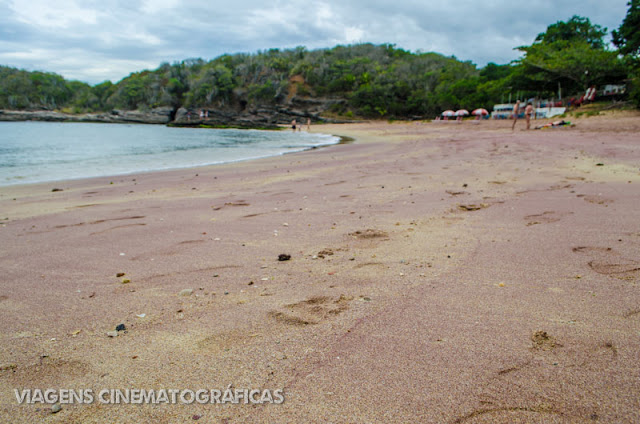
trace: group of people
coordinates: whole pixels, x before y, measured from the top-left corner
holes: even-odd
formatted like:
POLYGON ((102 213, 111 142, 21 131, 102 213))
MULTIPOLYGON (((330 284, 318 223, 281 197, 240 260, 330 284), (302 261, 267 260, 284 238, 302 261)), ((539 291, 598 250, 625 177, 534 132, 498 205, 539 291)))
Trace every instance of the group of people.
MULTIPOLYGON (((303 125, 297 125, 297 123, 296 119, 293 119, 291 123, 291 127, 293 132, 295 132, 297 128, 298 131, 301 131, 303 125)), ((310 130, 311 120, 309 117, 307 120, 306 127, 307 125, 307 131, 309 131, 310 130)))
MULTIPOLYGON (((529 130, 530 128, 530 121, 534 111, 533 107, 531 102, 528 102, 525 108, 524 112, 526 123, 526 129, 529 130)), ((515 130, 515 126, 520 112, 520 100, 517 100, 515 105, 513 109, 512 116, 513 120, 512 131, 515 130)))
MULTIPOLYGON (((199 113, 199 116, 200 120, 207 119, 209 118, 209 111, 207 110, 201 109, 199 113)), ((187 111, 187 112, 186 116, 188 121, 191 121, 191 117, 192 115, 191 111, 187 111)))

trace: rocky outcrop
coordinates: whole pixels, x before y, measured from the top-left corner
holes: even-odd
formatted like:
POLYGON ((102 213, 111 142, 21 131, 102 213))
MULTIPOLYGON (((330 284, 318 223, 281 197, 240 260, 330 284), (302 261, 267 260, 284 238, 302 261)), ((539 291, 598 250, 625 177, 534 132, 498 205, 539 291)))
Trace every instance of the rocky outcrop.
POLYGON ((16 111, 0 110, 0 121, 39 121, 62 122, 92 122, 115 123, 135 123, 158 124, 167 124, 172 121, 173 109, 164 107, 152 109, 148 111, 138 111, 112 110, 111 112, 78 114, 73 114, 51 111, 16 111))
POLYGON ((205 125, 217 127, 264 128, 275 128, 279 125, 287 125, 294 119, 301 123, 306 123, 307 118, 315 122, 349 122, 344 120, 332 119, 321 115, 337 106, 344 106, 347 100, 326 98, 320 99, 304 98, 295 96, 286 103, 261 105, 238 105, 221 108, 202 107, 186 108, 182 107, 176 110, 169 107, 156 108, 147 111, 133 110, 114 110, 110 112, 79 114, 72 114, 50 111, 18 111, 0 110, 0 121, 33 121, 78 122, 128 123, 161 124, 168 124, 178 126, 196 126, 205 125))
POLYGON ((320 122, 335 123, 348 121, 329 118, 322 115, 336 105, 346 105, 346 99, 317 99, 294 97, 288 102, 281 104, 269 104, 245 106, 244 108, 237 107, 217 108, 204 107, 200 108, 179 108, 171 125, 182 126, 209 125, 214 126, 223 126, 253 128, 274 128, 280 125, 289 125, 294 118, 301 123, 305 123, 307 119, 311 119, 314 123, 320 122))

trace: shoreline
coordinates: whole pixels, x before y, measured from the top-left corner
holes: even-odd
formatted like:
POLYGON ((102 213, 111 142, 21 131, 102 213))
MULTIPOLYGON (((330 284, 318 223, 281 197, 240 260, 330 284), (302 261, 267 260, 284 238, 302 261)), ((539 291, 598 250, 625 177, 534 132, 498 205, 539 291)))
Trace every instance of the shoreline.
POLYGON ((22 186, 11 194, 1 187, 0 306, 4 324, 0 336, 0 412, 15 422, 191 422, 196 415, 212 422, 442 422, 577 421, 640 421, 640 392, 638 388, 639 322, 640 240, 638 115, 579 119, 575 128, 555 131, 511 131, 510 121, 478 125, 442 125, 376 122, 322 126, 322 131, 354 138, 357 142, 249 161, 132 176, 73 181, 60 192, 51 192, 51 185, 22 186), (49 405, 18 405, 12 390, 32 388, 121 389, 223 389, 230 384, 235 388, 284 389, 285 403, 263 406, 186 404, 166 405, 65 405, 53 416, 49 405), (109 338, 119 323, 127 328, 109 338))
MULTIPOLYGON (((212 166, 216 166, 263 159, 281 156, 324 148, 336 145, 347 144, 355 142, 355 139, 337 134, 330 134, 314 131, 311 132, 315 134, 330 137, 338 141, 327 144, 323 144, 306 147, 301 147, 300 150, 282 152, 277 154, 262 156, 251 157, 214 163, 201 164, 142 170, 123 173, 89 176, 84 176, 73 178, 66 178, 25 182, 18 182, 7 184, 0 184, 0 190, 10 187, 52 184, 64 184, 70 181, 75 181, 90 180, 100 178, 113 179, 117 179, 130 176, 142 175, 159 172, 168 172, 204 168, 212 166)), ((233 130, 244 130, 239 128, 233 128, 233 130)), ((255 130, 259 132, 264 130, 255 130)))
POLYGON ((78 114, 52 110, 12 110, 0 109, 0 122, 22 122, 26 121, 45 122, 140 124, 159 125, 172 127, 227 129, 247 129, 278 130, 283 127, 287 128, 287 124, 291 119, 304 118, 310 118, 314 120, 314 124, 335 123, 347 123, 352 121, 325 117, 313 112, 275 108, 269 112, 269 107, 255 111, 241 111, 211 110, 212 116, 205 118, 194 117, 193 120, 187 117, 187 109, 170 107, 166 106, 143 110, 125 110, 115 109, 108 111, 80 113, 78 114))

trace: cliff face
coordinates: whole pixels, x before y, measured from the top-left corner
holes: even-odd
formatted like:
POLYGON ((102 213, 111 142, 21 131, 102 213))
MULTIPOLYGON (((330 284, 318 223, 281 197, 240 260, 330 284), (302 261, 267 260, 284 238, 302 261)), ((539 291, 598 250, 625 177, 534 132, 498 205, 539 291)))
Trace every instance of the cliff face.
POLYGON ((196 126, 200 125, 223 126, 247 128, 274 128, 281 124, 289 124, 294 118, 300 123, 306 123, 307 118, 317 122, 342 122, 338 120, 326 118, 320 115, 329 110, 335 105, 343 105, 347 101, 343 99, 317 99, 293 97, 285 104, 219 108, 203 107, 186 108, 182 107, 176 110, 168 107, 155 108, 147 111, 133 110, 114 110, 110 112, 79 114, 72 114, 50 111, 18 111, 0 110, 0 121, 41 121, 64 122, 142 123, 147 124, 169 124, 179 126, 196 126), (206 116, 201 117, 201 113, 206 116))

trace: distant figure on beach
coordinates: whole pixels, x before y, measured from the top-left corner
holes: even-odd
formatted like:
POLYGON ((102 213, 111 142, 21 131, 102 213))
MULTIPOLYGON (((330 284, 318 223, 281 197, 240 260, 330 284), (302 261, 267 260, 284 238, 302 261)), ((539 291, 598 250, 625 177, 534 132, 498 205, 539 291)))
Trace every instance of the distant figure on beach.
POLYGON ((209 112, 207 109, 205 112, 205 118, 209 118, 209 112))
POLYGON ((528 131, 530 128, 530 123, 531 117, 533 113, 533 107, 531 102, 528 102, 526 108, 525 108, 526 128, 528 131))
POLYGON ((294 118, 291 123, 292 131, 296 132, 295 131, 296 129, 296 121, 294 118))
POLYGON ((307 131, 309 131, 310 130, 311 120, 309 117, 307 120, 307 131))
POLYGON ((516 128, 515 127, 518 117, 520 105, 520 100, 517 100, 516 104, 514 105, 513 110, 512 116, 513 120, 512 131, 516 128))
POLYGON ((187 113, 187 120, 190 121, 191 117, 191 113, 189 110, 187 113))
POLYGON ((201 120, 202 119, 204 118, 204 110, 201 109, 200 112, 199 116, 201 120))

